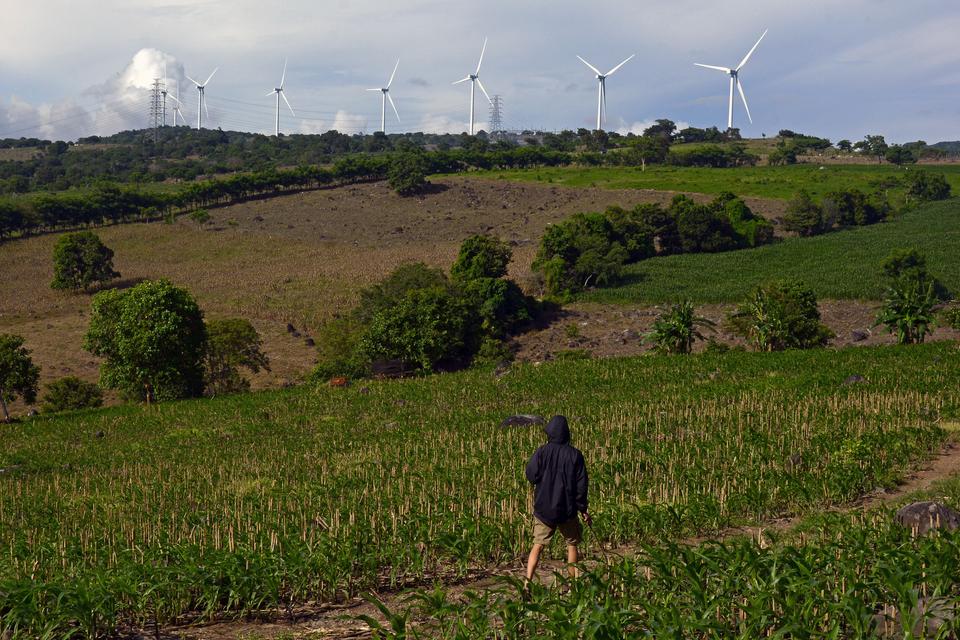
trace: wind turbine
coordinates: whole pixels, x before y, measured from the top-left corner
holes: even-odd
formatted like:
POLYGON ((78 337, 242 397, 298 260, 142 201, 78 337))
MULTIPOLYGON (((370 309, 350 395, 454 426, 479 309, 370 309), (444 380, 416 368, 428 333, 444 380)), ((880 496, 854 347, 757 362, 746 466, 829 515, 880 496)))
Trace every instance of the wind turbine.
POLYGON ((178 115, 185 125, 187 124, 186 120, 182 113, 181 109, 182 103, 179 99, 179 81, 177 84, 176 96, 170 96, 175 100, 175 105, 173 117, 173 126, 176 127, 177 125, 177 119, 178 115))
POLYGON ((605 74, 602 73, 595 67, 577 54, 577 58, 594 72, 598 81, 598 93, 597 130, 602 130, 603 121, 605 118, 606 94, 605 89, 605 82, 606 78, 613 74, 637 54, 633 54, 605 74))
POLYGON ((470 111, 469 134, 474 135, 474 120, 475 98, 475 86, 479 86, 481 90, 487 98, 488 102, 493 104, 491 99, 479 79, 479 73, 487 43, 487 38, 485 38, 479 61, 475 72, 458 81, 453 82, 454 85, 469 81, 471 82, 470 111))
POLYGON ((730 75, 730 83, 728 109, 728 130, 733 128, 734 89, 737 89, 744 105, 749 120, 752 125, 752 119, 743 88, 739 76, 739 72, 749 60, 756 49, 767 33, 766 29, 756 43, 744 57, 736 68, 731 68, 695 63, 696 66, 720 71, 730 75))
POLYGON ((188 80, 194 83, 198 91, 198 109, 197 130, 201 129, 202 123, 202 114, 205 110, 209 119, 209 113, 206 106, 204 94, 205 88, 214 75, 218 70, 218 66, 202 84, 198 82, 189 76, 186 76, 188 80))
POLYGON ((400 117, 394 102, 389 94, 390 85, 391 86, 399 64, 399 59, 398 60, 385 88, 376 88, 366 89, 369 91, 378 91, 382 93, 381 126, 381 132, 385 133, 385 108, 386 102, 388 99, 396 115, 399 124, 400 121, 400 117))
POLYGON ((267 97, 276 94, 276 109, 275 134, 279 138, 280 104, 281 96, 294 118, 296 116, 284 92, 285 73, 287 65, 287 61, 285 59, 281 81, 278 87, 266 94, 267 97))

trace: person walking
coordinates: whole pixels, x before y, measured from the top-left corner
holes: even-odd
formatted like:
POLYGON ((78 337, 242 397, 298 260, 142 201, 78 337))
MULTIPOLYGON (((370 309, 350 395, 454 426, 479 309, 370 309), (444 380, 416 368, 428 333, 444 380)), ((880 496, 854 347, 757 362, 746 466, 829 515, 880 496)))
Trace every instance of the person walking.
POLYGON ((542 551, 558 529, 566 542, 568 569, 571 577, 576 577, 576 569, 574 565, 578 559, 578 546, 582 540, 582 530, 579 513, 587 524, 592 524, 588 509, 588 476, 584 458, 581 452, 570 444, 570 432, 567 420, 563 415, 555 415, 544 429, 549 441, 535 451, 526 466, 526 477, 534 487, 534 527, 533 544, 527 563, 526 580, 527 584, 534 578, 542 551))

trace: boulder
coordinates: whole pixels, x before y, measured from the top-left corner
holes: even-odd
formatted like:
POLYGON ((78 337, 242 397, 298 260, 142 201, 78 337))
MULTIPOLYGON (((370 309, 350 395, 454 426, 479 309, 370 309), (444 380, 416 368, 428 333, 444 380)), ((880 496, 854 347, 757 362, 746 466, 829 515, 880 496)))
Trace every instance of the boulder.
POLYGON ((856 330, 851 331, 851 340, 854 342, 860 342, 866 340, 870 335, 870 331, 856 330))
POLYGON ((294 333, 296 329, 295 328, 291 323, 287 323, 286 328, 287 332, 290 333, 294 333))
POLYGON ((506 418, 499 424, 503 428, 514 426, 519 426, 546 425, 546 420, 543 416, 528 414, 517 414, 506 418))
POLYGON ((940 503, 929 501, 907 504, 896 512, 896 521, 903 526, 921 535, 925 534, 932 530, 941 528, 951 531, 960 528, 960 512, 940 503))
POLYGON ((862 375, 855 374, 846 378, 843 383, 844 386, 849 386, 857 384, 864 384, 868 382, 862 375))

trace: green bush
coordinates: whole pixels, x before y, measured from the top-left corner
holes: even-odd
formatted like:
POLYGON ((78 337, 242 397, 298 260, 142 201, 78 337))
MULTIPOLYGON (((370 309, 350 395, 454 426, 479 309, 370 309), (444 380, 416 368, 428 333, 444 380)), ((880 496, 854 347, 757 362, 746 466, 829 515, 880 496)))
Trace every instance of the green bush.
POLYGON ((85 290, 95 284, 101 285, 120 276, 113 268, 113 251, 104 245, 97 235, 89 231, 63 234, 58 240, 53 250, 54 278, 50 286, 55 289, 85 290))
POLYGON ((826 230, 824 222, 823 209, 820 205, 816 203, 807 191, 802 190, 788 203, 786 213, 784 217, 784 229, 806 237, 821 234, 826 230))
POLYGON ((601 285, 613 282, 619 277, 629 257, 627 250, 617 241, 613 226, 605 214, 593 213, 578 213, 568 220, 547 227, 541 240, 540 246, 532 268, 543 277, 546 290, 549 294, 564 297, 586 288, 591 284, 601 285))
POLYGON ((515 282, 500 278, 477 278, 462 284, 462 294, 466 303, 472 310, 476 323, 474 333, 479 336, 490 337, 501 339, 514 332, 531 321, 536 314, 533 310, 534 302, 526 296, 515 282))
POLYGON ((101 407, 103 402, 103 392, 96 384, 85 381, 75 376, 67 376, 47 384, 45 393, 42 399, 42 412, 47 413, 56 413, 65 411, 101 407))
POLYGON ((948 296, 948 292, 939 281, 928 272, 926 258, 915 249, 905 249, 892 252, 884 261, 881 266, 884 275, 890 280, 881 309, 876 318, 876 325, 885 325, 890 333, 895 335, 899 344, 915 344, 923 342, 933 323, 937 303, 948 296))
POLYGON ((25 341, 21 336, 10 334, 0 334, 0 408, 6 421, 10 420, 7 403, 15 400, 18 396, 28 403, 34 402, 36 398, 39 376, 39 368, 35 365, 30 357, 30 351, 23 346, 25 341))
POLYGON ((408 196, 422 192, 428 183, 427 178, 429 167, 427 162, 421 153, 408 152, 397 155, 390 164, 388 172, 388 181, 391 188, 401 195, 408 196))
POLYGON ((712 206, 698 204, 686 196, 678 195, 673 199, 670 210, 676 221, 682 252, 687 253, 714 253, 732 250, 740 247, 740 243, 728 218, 712 206))
POLYGON ((196 302, 189 292, 164 280, 142 282, 128 291, 111 290, 98 293, 93 300, 90 324, 84 340, 84 348, 105 361, 101 364, 101 385, 120 390, 126 397, 149 401, 195 397, 202 394, 204 386, 204 358, 207 336, 202 314, 196 302))
POLYGON ((448 279, 441 269, 432 268, 423 263, 410 263, 399 266, 384 280, 361 291, 360 296, 360 303, 354 312, 357 322, 364 324, 368 323, 377 312, 395 305, 411 291, 435 287, 446 288, 452 287, 448 279))
POLYGON ((845 226, 863 226, 872 224, 882 221, 886 216, 888 207, 856 189, 844 189, 831 192, 825 195, 822 201, 822 209, 824 228, 826 231, 834 225, 845 226))
POLYGON ((433 287, 410 291, 394 306, 377 312, 372 318, 369 326, 359 342, 358 348, 368 361, 399 361, 407 370, 428 373, 433 371, 441 364, 453 365, 462 364, 468 339, 467 333, 470 323, 471 309, 465 301, 444 288, 433 287))
POLYGON ((768 220, 753 213, 743 200, 728 192, 720 194, 711 205, 715 209, 721 210, 723 214, 729 222, 735 235, 739 240, 740 246, 749 247, 755 247, 771 243, 774 238, 773 224, 768 220))
POLYGON ((451 277, 457 282, 466 282, 479 278, 500 278, 506 275, 512 252, 507 243, 495 237, 484 235, 476 235, 468 238, 461 244, 458 256, 451 268, 451 277))
POLYGON ((644 337, 645 341, 653 343, 657 351, 668 354, 690 354, 695 340, 703 340, 704 337, 699 330, 700 327, 713 327, 715 323, 704 317, 697 316, 692 302, 684 301, 671 307, 669 311, 660 315, 655 321, 652 330, 644 337))
POLYGON ((912 173, 909 182, 908 195, 922 201, 928 201, 943 200, 951 197, 951 188, 944 175, 940 173, 930 173, 926 171, 917 171, 912 173))
POLYGON ((776 281, 764 286, 757 287, 747 301, 738 306, 737 310, 727 318, 727 326, 732 332, 749 340, 758 351, 778 351, 788 349, 802 349, 825 346, 834 335, 821 321, 814 291, 799 280, 776 281))
POLYGON ((206 322, 207 341, 205 355, 205 382, 206 392, 211 396, 247 391, 250 387, 249 381, 241 375, 240 369, 244 368, 256 374, 262 369, 269 371, 269 358, 261 351, 262 341, 260 335, 248 320, 240 318, 230 318, 206 322))

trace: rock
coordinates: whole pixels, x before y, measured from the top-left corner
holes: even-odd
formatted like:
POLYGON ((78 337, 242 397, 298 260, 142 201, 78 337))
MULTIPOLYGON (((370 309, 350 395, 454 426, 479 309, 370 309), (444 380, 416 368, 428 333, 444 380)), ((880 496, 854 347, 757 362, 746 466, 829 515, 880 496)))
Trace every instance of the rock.
POLYGON ((286 328, 287 332, 289 333, 293 333, 296 331, 295 327, 291 323, 287 323, 286 328))
POLYGON ((337 388, 343 388, 349 386, 350 383, 348 378, 344 377, 335 377, 330 379, 329 386, 337 388))
POLYGON ((508 360, 501 360, 496 366, 494 370, 494 378, 499 379, 506 375, 510 371, 512 367, 512 363, 508 360))
POLYGON ((94 436, 97 439, 102 439, 106 436, 105 435, 104 431, 100 430, 95 433, 94 436))
POLYGON ((859 330, 853 330, 851 333, 851 338, 853 342, 860 342, 865 340, 871 335, 869 331, 859 330))
POLYGON ((846 378, 843 383, 844 386, 849 386, 857 384, 866 384, 868 381, 862 376, 858 374, 854 374, 846 378))
POLYGON ((310 347, 314 347, 315 346, 315 342, 313 338, 311 337, 307 337, 304 342, 306 346, 310 347))
POLYGON ((960 512, 940 503, 927 501, 908 504, 897 511, 895 518, 898 523, 918 534, 922 535, 934 529, 943 528, 950 531, 960 528, 960 512))
POLYGON ((513 426, 523 426, 542 425, 546 424, 546 420, 543 416, 528 414, 518 414, 507 417, 500 423, 500 427, 503 428, 513 426))

